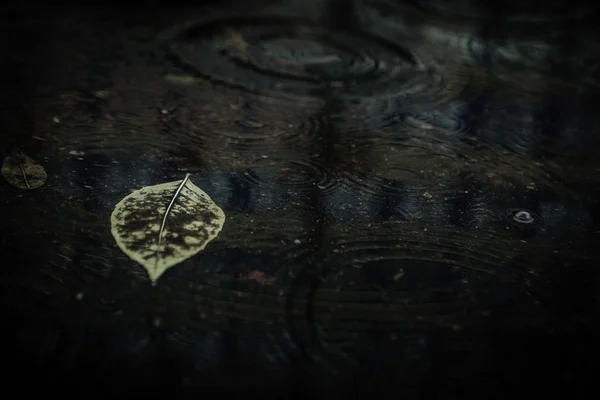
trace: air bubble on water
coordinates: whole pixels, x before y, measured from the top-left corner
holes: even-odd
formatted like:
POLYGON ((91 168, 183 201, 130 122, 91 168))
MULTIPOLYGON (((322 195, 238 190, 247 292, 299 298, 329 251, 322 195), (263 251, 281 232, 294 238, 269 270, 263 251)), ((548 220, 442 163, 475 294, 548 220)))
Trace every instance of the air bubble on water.
POLYGON ((521 210, 523 211, 518 211, 514 216, 513 218, 516 222, 524 224, 530 224, 534 222, 534 219, 530 212, 521 210))

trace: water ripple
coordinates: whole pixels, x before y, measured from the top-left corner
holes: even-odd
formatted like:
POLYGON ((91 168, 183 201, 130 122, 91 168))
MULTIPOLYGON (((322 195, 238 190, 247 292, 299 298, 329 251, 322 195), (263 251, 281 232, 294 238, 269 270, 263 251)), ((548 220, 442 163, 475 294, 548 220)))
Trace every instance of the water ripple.
POLYGON ((341 178, 345 184, 357 188, 360 192, 397 194, 411 192, 435 192, 451 190, 458 177, 459 167, 462 163, 459 155, 447 149, 445 144, 425 141, 413 136, 404 140, 378 139, 369 140, 351 147, 350 165, 341 172, 341 178))
POLYGON ((344 133, 345 137, 364 130, 365 136, 372 136, 375 129, 379 135, 385 132, 388 136, 395 137, 409 135, 439 137, 446 135, 455 136, 467 130, 467 125, 464 116, 467 109, 465 102, 454 100, 447 100, 444 104, 439 104, 428 102, 420 102, 412 108, 406 107, 392 107, 388 104, 378 103, 373 103, 369 106, 365 105, 359 113, 344 113, 330 118, 335 128, 344 133))
POLYGON ((291 190, 308 190, 317 189, 325 194, 333 190, 337 185, 338 181, 334 174, 319 164, 310 160, 285 160, 269 158, 257 158, 251 164, 251 168, 242 174, 243 178, 252 185, 263 186, 281 185, 291 190))
POLYGON ((540 304, 530 293, 531 288, 543 283, 528 263, 517 261, 519 252, 523 251, 524 245, 516 246, 510 241, 499 243, 493 240, 443 229, 433 232, 413 231, 396 224, 387 227, 388 232, 377 226, 346 233, 333 239, 326 255, 304 271, 297 271, 290 301, 297 308, 305 307, 306 313, 291 317, 291 328, 300 347, 304 348, 307 354, 321 363, 339 367, 357 361, 363 349, 360 339, 366 335, 382 335, 381 339, 408 340, 412 335, 435 330, 447 336, 478 326, 484 326, 496 317, 508 312, 515 317, 511 323, 537 325, 545 313, 540 304))
POLYGON ((320 130, 323 123, 323 118, 310 109, 286 107, 268 103, 268 99, 240 97, 232 93, 227 104, 212 103, 199 104, 182 108, 168 124, 167 133, 179 143, 185 143, 188 148, 211 156, 215 153, 232 158, 241 155, 248 157, 294 154, 311 150, 319 141, 320 130))
POLYGON ((409 52, 393 43, 359 30, 348 32, 337 31, 310 20, 294 19, 279 17, 234 17, 218 19, 209 19, 175 28, 164 35, 176 56, 188 69, 214 81, 252 92, 265 93, 295 99, 299 96, 320 97, 329 93, 340 99, 355 101, 362 101, 366 97, 418 97, 427 92, 426 97, 433 98, 431 94, 439 92, 439 76, 429 69, 409 52))

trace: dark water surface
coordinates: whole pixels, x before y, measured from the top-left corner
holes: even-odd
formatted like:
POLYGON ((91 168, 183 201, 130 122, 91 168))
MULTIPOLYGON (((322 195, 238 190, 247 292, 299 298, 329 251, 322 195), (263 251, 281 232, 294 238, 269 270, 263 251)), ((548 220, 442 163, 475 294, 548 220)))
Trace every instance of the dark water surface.
POLYGON ((90 398, 168 396, 172 398, 210 398, 231 393, 246 397, 454 399, 463 398, 503 399, 518 394, 580 398, 595 392, 600 308, 600 122, 598 114, 600 50, 594 10, 575 1, 543 6, 527 1, 494 4, 432 1, 286 1, 215 7, 179 7, 70 10, 14 8, 11 21, 2 27, 7 71, 3 77, 1 158, 18 147, 46 168, 48 181, 40 190, 22 191, 0 181, 2 264, 1 286, 8 386, 90 398), (227 218, 222 233, 200 253, 171 269, 152 287, 143 268, 120 251, 110 233, 110 214, 118 201, 135 189, 183 178, 185 173, 223 209, 227 218))

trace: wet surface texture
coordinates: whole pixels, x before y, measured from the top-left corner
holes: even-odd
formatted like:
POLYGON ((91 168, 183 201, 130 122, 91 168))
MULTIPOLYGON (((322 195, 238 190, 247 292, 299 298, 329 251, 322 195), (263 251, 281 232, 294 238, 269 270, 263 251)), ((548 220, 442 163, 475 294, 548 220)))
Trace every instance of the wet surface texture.
POLYGON ((163 390, 172 398, 195 398, 210 391, 254 397, 455 399, 460 398, 504 399, 517 394, 579 398, 595 381, 600 289, 600 160, 598 40, 595 10, 575 1, 563 6, 535 6, 529 1, 449 6, 440 1, 287 1, 227 7, 162 7, 161 11, 33 10, 3 26, 9 71, 3 78, 1 157, 18 148, 44 167, 48 176, 45 186, 25 192, 0 181, 2 264, 1 290, 9 369, 27 384, 90 398, 146 397, 163 390), (224 230, 205 250, 167 271, 153 288, 143 268, 120 251, 110 233, 110 215, 115 205, 134 189, 182 179, 185 173, 226 212, 224 230))

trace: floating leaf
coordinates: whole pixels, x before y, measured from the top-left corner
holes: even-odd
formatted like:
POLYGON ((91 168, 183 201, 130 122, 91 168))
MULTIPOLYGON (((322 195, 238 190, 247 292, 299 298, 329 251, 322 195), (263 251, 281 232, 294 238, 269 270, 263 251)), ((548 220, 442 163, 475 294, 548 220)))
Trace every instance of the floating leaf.
POLYGON ((111 216, 112 233, 118 245, 124 253, 144 267, 153 283, 168 269, 196 254, 205 248, 207 244, 217 236, 223 227, 225 216, 223 212, 207 194, 190 181, 188 172, 182 181, 175 181, 142 188, 133 192, 121 200, 116 206, 111 216))
POLYGON ((43 186, 47 179, 47 175, 43 167, 35 162, 35 161, 20 151, 14 151, 7 156, 0 170, 5 179, 12 185, 21 189, 35 189, 43 186))

